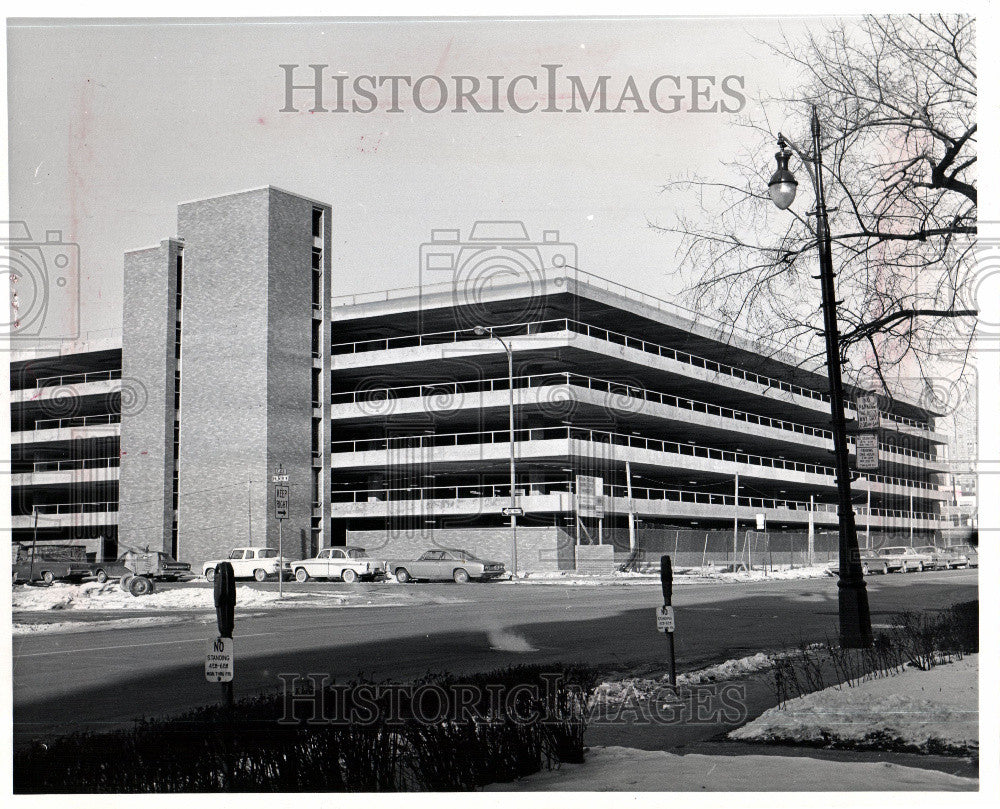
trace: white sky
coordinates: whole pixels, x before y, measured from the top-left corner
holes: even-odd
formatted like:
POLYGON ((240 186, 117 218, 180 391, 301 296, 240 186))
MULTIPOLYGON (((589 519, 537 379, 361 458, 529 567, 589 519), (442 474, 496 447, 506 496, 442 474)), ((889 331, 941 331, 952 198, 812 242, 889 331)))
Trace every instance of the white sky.
MULTIPOLYGON (((678 283, 663 276, 675 263, 673 242, 647 228, 647 220, 668 221, 660 184, 687 173, 719 177, 723 162, 745 146, 730 114, 669 114, 457 114, 451 113, 283 114, 283 63, 324 63, 347 74, 544 75, 540 64, 562 63, 561 74, 612 75, 610 87, 620 87, 630 73, 643 87, 658 75, 743 75, 748 102, 788 79, 787 66, 754 40, 777 34, 776 19, 433 21, 182 23, 33 24, 13 22, 8 34, 11 218, 25 220, 36 239, 56 228, 81 247, 83 331, 120 326, 122 253, 174 234, 177 202, 270 184, 330 202, 334 211, 334 294, 416 284, 419 246, 434 228, 469 228, 476 219, 522 219, 533 236, 551 228, 578 245, 580 267, 655 294, 669 294, 678 283)), ((800 31, 804 22, 782 18, 785 32, 800 31)), ((770 149, 761 154, 762 166, 773 162, 770 149)))

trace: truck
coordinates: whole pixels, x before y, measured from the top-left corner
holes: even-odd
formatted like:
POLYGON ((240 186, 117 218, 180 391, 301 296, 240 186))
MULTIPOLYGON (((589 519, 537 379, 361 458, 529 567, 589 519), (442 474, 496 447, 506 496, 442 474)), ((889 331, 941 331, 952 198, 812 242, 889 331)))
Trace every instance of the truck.
POLYGON ((13 545, 12 550, 12 583, 41 581, 49 585, 57 580, 79 582, 91 574, 92 568, 87 558, 85 545, 44 545, 33 549, 20 545, 13 545))

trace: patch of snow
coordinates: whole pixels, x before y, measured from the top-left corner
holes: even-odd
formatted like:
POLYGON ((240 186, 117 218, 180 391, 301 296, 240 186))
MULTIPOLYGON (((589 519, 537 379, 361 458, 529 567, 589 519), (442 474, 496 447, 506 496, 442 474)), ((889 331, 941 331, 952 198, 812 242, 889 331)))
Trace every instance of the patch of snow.
POLYGON ((952 749, 970 751, 978 750, 978 655, 967 655, 961 660, 933 667, 928 671, 910 668, 896 675, 867 681, 853 687, 836 686, 790 700, 780 707, 770 709, 753 721, 729 734, 731 738, 750 741, 779 741, 814 743, 844 742, 861 746, 887 740, 918 750, 952 749))
POLYGON ((664 752, 609 746, 590 749, 583 764, 564 764, 558 770, 544 771, 512 783, 488 785, 485 791, 668 791, 672 792, 741 791, 971 791, 978 789, 978 780, 959 777, 934 770, 913 768, 885 762, 851 762, 773 755, 680 755, 664 752))
MULTIPOLYGON (((212 588, 201 586, 176 587, 157 591, 149 595, 136 597, 121 590, 117 583, 111 581, 102 584, 94 582, 77 585, 67 584, 55 584, 49 587, 21 587, 13 589, 12 611, 84 610, 137 611, 215 611, 212 588)), ((397 592, 391 597, 372 594, 364 589, 354 592, 317 590, 313 592, 286 593, 282 599, 276 591, 257 589, 243 585, 236 587, 236 606, 238 611, 263 608, 388 606, 407 603, 412 600, 397 592)))
POLYGON ((183 616, 143 616, 121 619, 99 620, 85 620, 62 622, 34 623, 14 623, 12 631, 13 636, 26 635, 76 633, 162 625, 169 624, 176 624, 186 620, 183 616))
MULTIPOLYGON (((757 568, 735 572, 709 565, 702 567, 674 568, 674 585, 681 585, 709 581, 723 583, 765 582, 771 580, 802 580, 830 577, 827 565, 799 566, 793 568, 788 565, 781 565, 767 571, 757 568)), ((505 583, 524 585, 537 584, 575 586, 658 585, 660 581, 659 570, 645 569, 639 571, 616 571, 603 575, 578 573, 574 571, 557 571, 520 573, 516 579, 507 579, 505 583)))
MULTIPOLYGON (((731 680, 769 669, 776 659, 781 659, 800 654, 797 650, 792 652, 760 653, 737 659, 733 659, 694 671, 678 674, 677 681, 679 686, 692 686, 731 680)), ((592 700, 596 702, 622 702, 635 698, 642 700, 662 693, 662 689, 668 685, 667 675, 663 673, 656 677, 628 677, 616 678, 603 682, 596 688, 592 700)))

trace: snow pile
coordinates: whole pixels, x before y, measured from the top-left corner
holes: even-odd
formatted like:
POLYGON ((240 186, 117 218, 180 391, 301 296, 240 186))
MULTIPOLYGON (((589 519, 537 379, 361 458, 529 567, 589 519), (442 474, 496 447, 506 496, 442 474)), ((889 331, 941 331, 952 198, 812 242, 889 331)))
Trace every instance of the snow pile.
POLYGON ((953 663, 936 666, 928 671, 910 668, 897 675, 868 681, 854 687, 836 686, 790 700, 782 707, 770 709, 753 721, 729 734, 732 739, 770 742, 775 741, 843 746, 887 748, 926 752, 972 753, 978 751, 978 698, 977 691, 978 655, 969 655, 953 663))
POLYGON ((830 575, 828 566, 824 564, 792 568, 786 565, 767 570, 755 568, 749 571, 743 570, 736 572, 710 567, 696 568, 686 572, 686 575, 692 575, 696 577, 728 582, 753 582, 773 580, 795 580, 825 578, 830 575))
POLYGON ((487 786, 486 791, 669 791, 673 792, 720 791, 955 791, 976 791, 979 781, 932 770, 911 768, 885 762, 848 762, 784 756, 676 754, 610 746, 592 748, 583 764, 564 764, 557 770, 544 771, 515 782, 487 786))
MULTIPOLYGON (((56 584, 49 587, 15 587, 12 600, 12 611, 83 610, 172 611, 215 611, 213 588, 201 586, 176 587, 157 591, 149 595, 136 597, 121 590, 117 583, 109 581, 103 584, 95 582, 78 585, 56 584)), ((324 606, 358 606, 373 603, 366 592, 351 593, 322 591, 305 594, 286 594, 282 600, 276 591, 264 591, 243 585, 236 588, 236 605, 238 610, 255 609, 265 607, 324 606)), ((384 598, 378 598, 379 605, 386 603, 384 598)))
MULTIPOLYGON (((764 582, 771 580, 797 580, 823 578, 830 576, 827 564, 804 567, 800 566, 793 568, 788 565, 777 566, 772 570, 754 569, 749 571, 743 570, 737 572, 714 566, 674 568, 674 584, 678 585, 709 581, 727 583, 764 582)), ((589 574, 565 571, 520 573, 516 579, 506 579, 507 584, 535 585, 598 586, 644 585, 660 584, 659 568, 644 568, 640 571, 615 571, 609 574, 589 574)))
MULTIPOLYGON (((750 656, 730 660, 701 669, 677 675, 677 686, 693 686, 731 680, 769 669, 776 659, 788 657, 799 653, 793 652, 765 653, 761 652, 750 656)), ((662 696, 662 689, 669 686, 667 675, 662 673, 659 677, 626 677, 602 682, 595 690, 592 700, 596 703, 613 703, 624 702, 635 699, 644 700, 657 695, 662 696)))

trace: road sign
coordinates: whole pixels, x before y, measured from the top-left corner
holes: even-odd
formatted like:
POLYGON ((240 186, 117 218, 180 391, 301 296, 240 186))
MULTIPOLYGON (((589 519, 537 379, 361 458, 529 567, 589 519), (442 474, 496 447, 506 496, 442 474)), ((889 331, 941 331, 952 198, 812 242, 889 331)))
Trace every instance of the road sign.
POLYGON ((286 485, 275 485, 275 517, 279 520, 283 520, 288 518, 289 499, 289 487, 286 485))
POLYGON ((861 430, 877 430, 880 426, 880 416, 878 404, 878 396, 874 393, 864 393, 859 396, 857 400, 858 422, 858 428, 861 430))
POLYGON ((276 474, 272 476, 272 482, 277 484, 278 483, 289 483, 289 474, 276 474))
POLYGON ((576 504, 579 517, 602 518, 604 513, 603 478, 594 476, 576 475, 576 504))
POLYGON ((524 516, 524 509, 521 507, 503 507, 502 510, 502 515, 507 517, 514 516, 524 516))
POLYGON ((656 614, 657 630, 666 633, 672 633, 675 629, 675 623, 674 608, 671 606, 664 606, 656 609, 656 614))
POLYGON ((878 437, 876 433, 859 433, 856 437, 856 465, 858 470, 877 470, 879 467, 878 437))
POLYGON ((755 515, 756 519, 756 527, 758 531, 764 531, 766 527, 766 515, 763 513, 759 513, 755 515))
POLYGON ((205 669, 206 681, 220 683, 233 681, 234 671, 234 644, 232 638, 219 637, 209 643, 206 656, 205 669))

